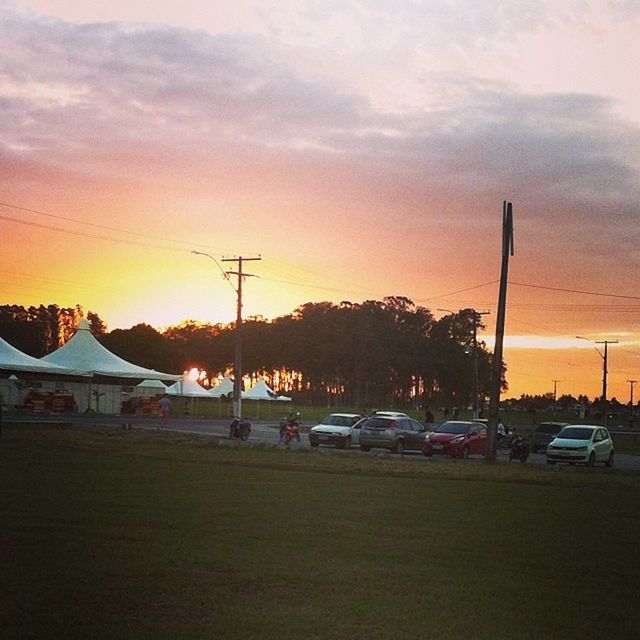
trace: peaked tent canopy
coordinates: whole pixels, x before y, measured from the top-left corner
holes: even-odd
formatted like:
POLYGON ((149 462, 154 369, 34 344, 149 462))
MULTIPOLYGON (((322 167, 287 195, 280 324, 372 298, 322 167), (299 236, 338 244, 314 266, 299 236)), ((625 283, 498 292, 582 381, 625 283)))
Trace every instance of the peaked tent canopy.
POLYGON ((205 397, 210 398, 211 396, 208 391, 195 381, 186 378, 175 382, 172 386, 167 387, 166 392, 169 395, 184 397, 205 397))
POLYGON ((113 377, 164 380, 176 380, 182 377, 178 375, 164 373, 138 366, 127 361, 112 353, 97 341, 90 331, 89 324, 86 319, 82 319, 79 324, 77 332, 66 344, 55 351, 39 360, 43 362, 69 368, 87 374, 100 375, 113 377))
POLYGON ((139 384, 135 387, 142 389, 149 389, 166 390, 166 385, 160 380, 150 379, 146 379, 139 384))
POLYGON ((228 377, 224 377, 222 381, 217 385, 209 390, 208 392, 211 397, 217 397, 217 398, 228 395, 233 393, 233 381, 228 377))
POLYGON ((44 362, 38 359, 28 355, 14 347, 0 337, 0 370, 41 373, 64 374, 72 374, 77 373, 68 368, 52 363, 44 362))
POLYGON ((291 398, 279 396, 267 385, 262 377, 250 390, 242 393, 242 399, 251 400, 279 400, 290 401, 291 398))

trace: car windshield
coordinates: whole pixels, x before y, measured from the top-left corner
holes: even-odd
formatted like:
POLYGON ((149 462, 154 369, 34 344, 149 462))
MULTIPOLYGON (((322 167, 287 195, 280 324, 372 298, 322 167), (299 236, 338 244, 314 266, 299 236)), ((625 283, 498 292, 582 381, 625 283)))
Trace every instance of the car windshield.
POLYGON ((436 429, 436 433, 461 434, 467 433, 468 426, 467 424, 458 422, 445 422, 436 429))
POLYGON ((593 433, 593 429, 589 428, 577 427, 564 427, 556 437, 562 439, 589 440, 591 439, 593 433))
POLYGON ((351 426, 354 422, 355 419, 351 417, 345 416, 329 415, 322 420, 322 425, 339 426, 351 426))
POLYGON ((552 425, 540 424, 536 429, 536 433, 549 434, 554 434, 558 433, 561 427, 558 425, 552 425))

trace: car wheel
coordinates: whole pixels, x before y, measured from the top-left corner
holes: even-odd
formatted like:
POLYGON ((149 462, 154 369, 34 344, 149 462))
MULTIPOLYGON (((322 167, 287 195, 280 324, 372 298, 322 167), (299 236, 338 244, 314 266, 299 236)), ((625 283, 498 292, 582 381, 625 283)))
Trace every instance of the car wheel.
POLYGON ((596 460, 595 452, 592 451, 589 457, 589 459, 587 463, 587 465, 591 467, 595 466, 596 460))
POLYGON ((469 447, 467 446, 465 446, 462 452, 462 453, 461 457, 464 459, 468 459, 470 454, 469 447))
POLYGON ((395 453, 402 455, 404 452, 404 444, 403 440, 397 440, 396 444, 394 449, 395 453))
POLYGON ((317 442, 310 442, 310 445, 313 447, 318 447, 319 445, 319 443, 317 442))
POLYGON ((370 451, 370 447, 362 445, 360 445, 360 449, 361 451, 366 452, 370 451))
POLYGON ((555 465, 555 461, 547 459, 546 462, 549 465, 555 465))
POLYGON ((350 449, 352 445, 351 437, 349 435, 342 443, 341 448, 346 449, 350 449))
POLYGON ((613 467, 614 461, 614 451, 612 450, 609 455, 607 461, 605 462, 605 466, 609 467, 613 467))
POLYGON ((432 457, 432 453, 428 452, 424 450, 423 451, 423 455, 426 457, 432 457))

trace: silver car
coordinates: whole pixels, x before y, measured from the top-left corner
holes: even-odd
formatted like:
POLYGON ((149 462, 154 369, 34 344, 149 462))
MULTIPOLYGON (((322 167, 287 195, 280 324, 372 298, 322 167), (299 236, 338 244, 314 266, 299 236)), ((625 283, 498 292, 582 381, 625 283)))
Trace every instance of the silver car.
POLYGON ((403 414, 395 414, 391 412, 379 412, 363 421, 360 431, 360 449, 367 452, 372 448, 385 448, 400 454, 407 450, 421 450, 425 440, 426 428, 419 422, 403 414))

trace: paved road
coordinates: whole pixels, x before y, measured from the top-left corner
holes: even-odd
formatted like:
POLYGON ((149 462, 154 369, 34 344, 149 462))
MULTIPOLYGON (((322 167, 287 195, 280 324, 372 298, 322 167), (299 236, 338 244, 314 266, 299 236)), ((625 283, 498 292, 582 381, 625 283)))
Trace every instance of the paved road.
MULTIPOLYGON (((276 420, 266 421, 253 421, 250 438, 247 443, 227 440, 229 420, 192 417, 180 417, 171 419, 169 430, 173 432, 217 438, 221 444, 231 444, 243 446, 260 445, 278 446, 279 432, 276 420)), ((3 424, 69 424, 87 427, 118 428, 129 425, 135 429, 155 430, 159 425, 159 418, 143 416, 77 415, 3 415, 3 424)), ((640 473, 640 456, 627 455, 617 453, 613 471, 640 473)), ((538 466, 553 471, 560 469, 576 469, 567 464, 547 465, 545 454, 530 454, 527 464, 538 466)), ((424 459, 425 463, 449 463, 451 459, 444 457, 423 458, 421 454, 409 452, 404 455, 424 459)), ((376 451, 365 453, 354 447, 350 453, 358 455, 397 455, 390 452, 376 451)), ((291 444, 291 448, 308 448, 309 444, 307 435, 303 432, 300 443, 295 442, 291 444)), ((348 453, 331 448, 319 447, 318 452, 348 453)), ((498 453, 498 461, 508 463, 507 456, 498 453)))

